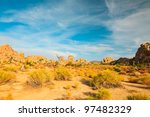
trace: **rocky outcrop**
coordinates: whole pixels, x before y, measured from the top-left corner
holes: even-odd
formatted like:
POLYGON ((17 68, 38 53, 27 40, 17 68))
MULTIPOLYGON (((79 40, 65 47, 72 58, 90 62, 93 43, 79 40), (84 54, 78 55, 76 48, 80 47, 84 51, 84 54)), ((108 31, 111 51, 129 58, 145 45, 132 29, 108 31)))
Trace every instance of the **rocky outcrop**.
POLYGON ((119 59, 112 62, 110 63, 112 64, 116 64, 127 65, 131 65, 132 63, 132 59, 126 58, 119 58, 119 59))
POLYGON ((48 59, 42 56, 28 56, 26 59, 27 62, 33 64, 46 64, 48 60, 46 60, 48 59))
POLYGON ((76 60, 76 64, 80 65, 84 65, 89 63, 89 62, 82 58, 78 58, 80 59, 76 60))
POLYGON ((59 56, 58 59, 58 64, 61 65, 66 65, 66 61, 64 57, 63 56, 59 56))
POLYGON ((73 55, 69 55, 68 58, 67 62, 70 63, 74 63, 74 56, 73 55))
POLYGON ((113 58, 111 57, 107 57, 103 59, 102 62, 103 63, 109 63, 113 61, 113 58))
POLYGON ((148 43, 142 44, 141 45, 138 49, 138 51, 137 51, 135 56, 134 59, 135 63, 137 64, 141 63, 139 64, 144 63, 150 63, 150 42, 146 42, 148 43))
POLYGON ((138 49, 136 53, 135 57, 131 58, 133 59, 125 58, 121 58, 115 61, 111 62, 111 64, 121 64, 126 65, 141 64, 150 64, 150 42, 145 42, 147 43, 141 44, 141 45, 138 49))
POLYGON ((0 63, 14 63, 15 64, 19 62, 24 62, 25 58, 24 57, 24 53, 19 53, 14 50, 8 45, 3 45, 1 46, 0 47, 0 63))

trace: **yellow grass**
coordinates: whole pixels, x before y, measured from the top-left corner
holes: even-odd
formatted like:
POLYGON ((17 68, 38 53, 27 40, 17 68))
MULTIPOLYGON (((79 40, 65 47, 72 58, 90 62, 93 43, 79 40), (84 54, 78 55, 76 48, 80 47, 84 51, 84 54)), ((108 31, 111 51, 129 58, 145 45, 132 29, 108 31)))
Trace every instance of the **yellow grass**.
POLYGON ((16 79, 16 75, 14 73, 6 71, 0 70, 0 84, 4 84, 10 82, 10 81, 14 81, 16 79))
POLYGON ((56 67, 55 74, 55 80, 71 80, 72 77, 68 69, 64 67, 58 67, 57 69, 56 67))
POLYGON ((102 87, 110 88, 114 87, 118 87, 122 85, 120 84, 122 79, 122 77, 116 72, 109 70, 104 70, 102 71, 96 76, 92 79, 90 84, 94 87, 98 89, 102 87))
POLYGON ((51 82, 54 78, 54 73, 52 71, 44 69, 40 69, 36 70, 30 73, 29 76, 29 81, 28 79, 27 84, 33 87, 38 87, 43 86, 44 83, 51 82))

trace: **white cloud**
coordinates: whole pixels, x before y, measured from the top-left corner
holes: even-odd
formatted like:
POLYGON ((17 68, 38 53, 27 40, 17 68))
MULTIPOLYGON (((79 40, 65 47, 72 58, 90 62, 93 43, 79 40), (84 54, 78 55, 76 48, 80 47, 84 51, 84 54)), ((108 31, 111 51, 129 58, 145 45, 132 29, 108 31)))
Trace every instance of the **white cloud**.
POLYGON ((122 44, 126 44, 128 43, 129 45, 126 46, 136 46, 142 43, 143 42, 150 41, 149 36, 150 38, 150 32, 149 34, 150 29, 149 25, 150 21, 150 9, 144 9, 134 14, 128 16, 122 19, 114 20, 113 20, 108 23, 108 27, 113 31, 113 38, 118 42, 122 43, 122 44), (123 43, 121 42, 127 42, 125 43, 123 43))
POLYGON ((145 3, 148 4, 150 3, 146 0, 137 0, 133 2, 134 1, 126 0, 105 0, 111 19, 108 21, 106 23, 107 28, 111 30, 112 32, 112 36, 111 34, 110 39, 114 40, 113 45, 114 43, 114 47, 117 47, 115 53, 117 53, 121 56, 132 57, 134 56, 137 49, 140 45, 142 43, 146 43, 144 42, 150 41, 150 32, 149 34, 150 28, 149 24, 150 22, 150 8, 145 7, 141 6, 145 3))
POLYGON ((148 2, 148 0, 133 0, 135 1, 129 0, 105 0, 106 5, 108 9, 110 15, 114 18, 116 15, 118 19, 118 17, 126 16, 132 13, 134 13, 140 9, 144 3, 150 4, 146 2, 148 2))

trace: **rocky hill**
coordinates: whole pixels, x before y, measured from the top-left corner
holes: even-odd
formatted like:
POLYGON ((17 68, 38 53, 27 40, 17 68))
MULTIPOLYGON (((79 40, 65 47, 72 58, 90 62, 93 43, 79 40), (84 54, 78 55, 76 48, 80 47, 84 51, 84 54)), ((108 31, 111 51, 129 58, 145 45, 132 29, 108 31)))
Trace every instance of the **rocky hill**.
POLYGON ((102 61, 102 63, 109 63, 113 61, 113 58, 111 57, 105 57, 102 61))
POLYGON ((138 51, 137 51, 135 56, 134 59, 134 60, 136 64, 141 63, 150 63, 150 42, 146 42, 148 43, 142 44, 141 45, 138 49, 138 51))
POLYGON ((19 53, 14 50, 8 45, 3 45, 1 46, 0 47, 0 63, 12 63, 23 62, 25 58, 24 57, 24 53, 19 53))
POLYGON ((120 58, 117 60, 110 63, 113 64, 121 64, 126 65, 141 64, 150 64, 150 42, 145 42, 147 43, 141 44, 141 45, 138 49, 135 55, 136 56, 130 59, 128 58, 120 58))

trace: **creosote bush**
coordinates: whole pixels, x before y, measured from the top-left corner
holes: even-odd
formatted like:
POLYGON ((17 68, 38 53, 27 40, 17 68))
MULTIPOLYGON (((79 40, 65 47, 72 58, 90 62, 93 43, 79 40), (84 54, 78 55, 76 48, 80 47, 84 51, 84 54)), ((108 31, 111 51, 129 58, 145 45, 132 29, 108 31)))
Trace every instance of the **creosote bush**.
POLYGON ((16 77, 16 75, 12 72, 11 72, 0 70, 0 84, 4 84, 12 81, 15 81, 16 77))
POLYGON ((43 69, 40 69, 36 70, 30 73, 29 76, 29 81, 28 79, 27 84, 33 87, 40 87, 45 83, 52 83, 52 81, 54 78, 54 72, 49 70, 43 69))
POLYGON ((71 75, 68 69, 63 67, 58 67, 57 69, 56 67, 55 74, 55 80, 67 80, 65 81, 70 80, 71 80, 71 75))
POLYGON ((123 80, 121 76, 116 72, 109 70, 104 70, 102 71, 90 81, 91 86, 92 86, 97 89, 101 88, 102 87, 109 88, 113 88, 121 86, 121 82, 119 81, 123 80))

